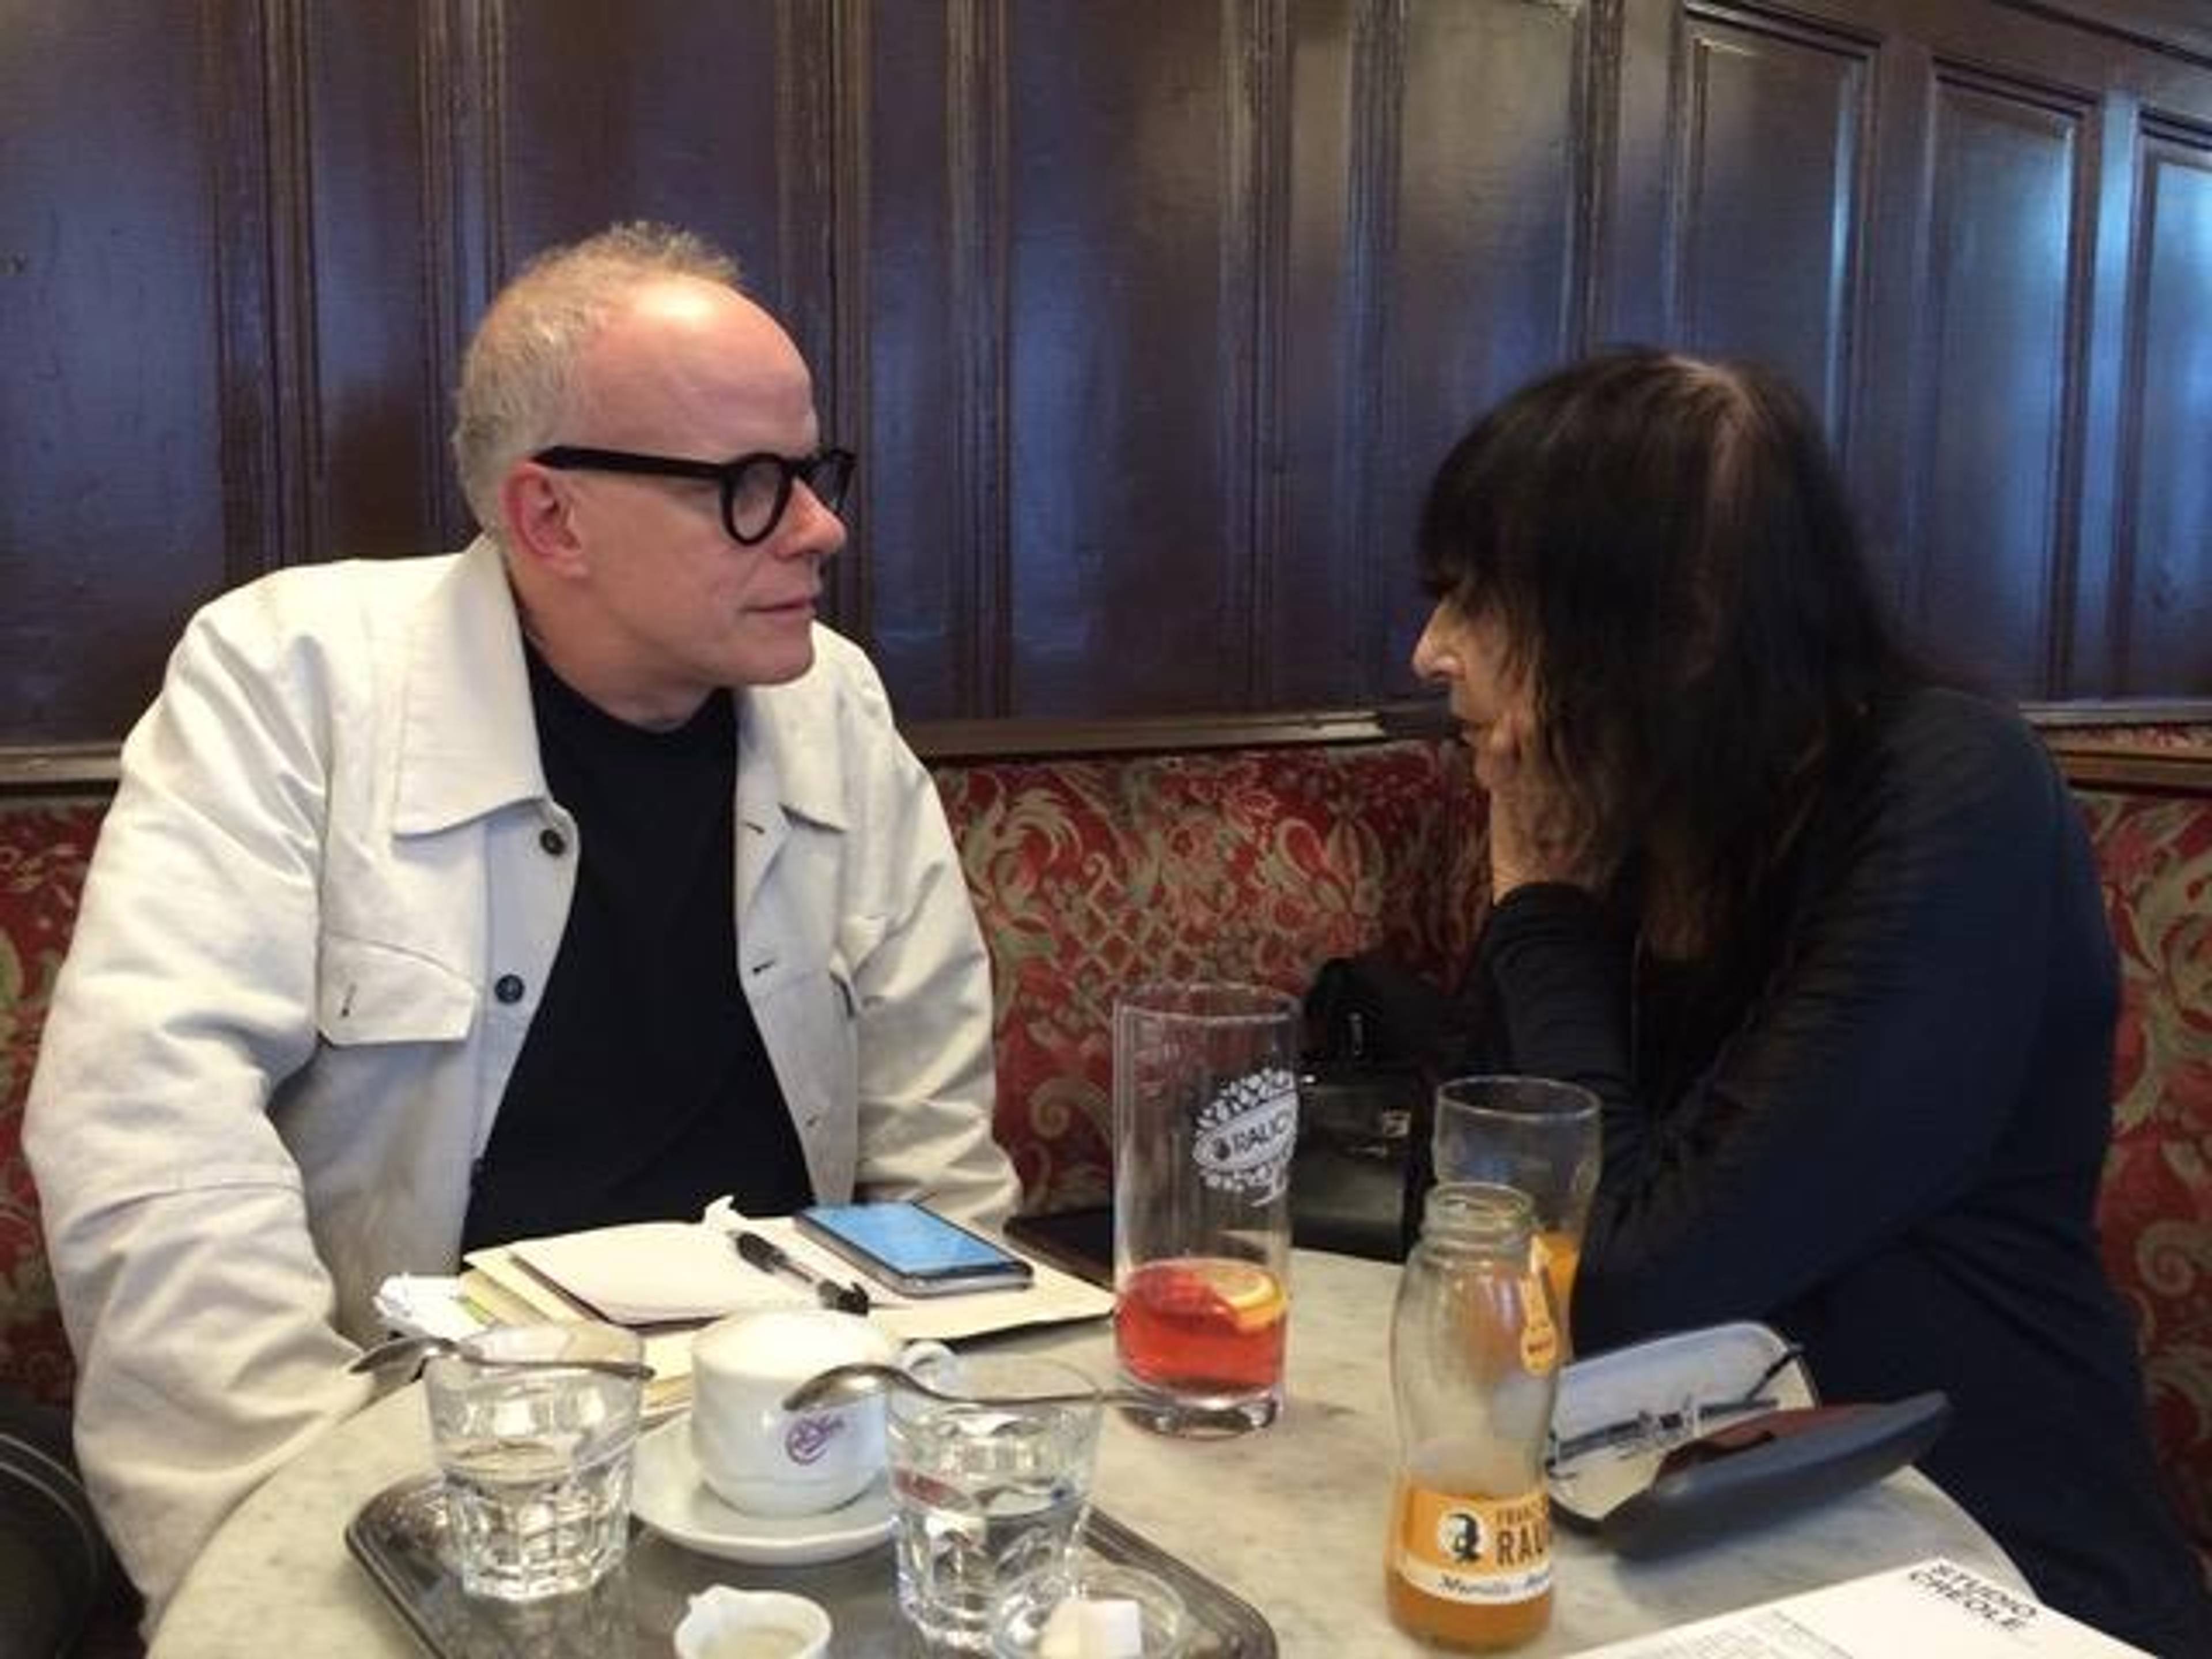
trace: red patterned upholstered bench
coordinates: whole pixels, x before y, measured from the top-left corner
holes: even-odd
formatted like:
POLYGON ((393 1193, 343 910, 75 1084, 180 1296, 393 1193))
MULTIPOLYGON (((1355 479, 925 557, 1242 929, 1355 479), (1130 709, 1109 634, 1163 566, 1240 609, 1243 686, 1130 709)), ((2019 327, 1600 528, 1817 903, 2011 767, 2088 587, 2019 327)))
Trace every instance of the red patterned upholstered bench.
POLYGON ((1110 1189, 1110 1009, 1117 992, 1148 978, 1239 978, 1302 992, 1327 958, 1381 945, 1442 981, 1469 950, 1483 898, 1480 805, 1455 750, 1434 740, 1404 740, 1196 752, 942 763, 934 768, 993 957, 996 982, 1000 1135, 1021 1169, 1027 1209, 1041 1212, 1104 1201, 1110 1189))
POLYGON ((2100 1199, 2105 1265, 2136 1316, 2157 1443, 2183 1517, 2205 1559, 2212 1563, 2212 726, 2053 733, 2091 830, 2122 972, 2123 1009, 2116 1040, 2114 1132, 2100 1199))
POLYGON ((37 1200, 21 1145, 21 1120, 47 1003, 74 925, 76 902, 104 805, 102 799, 13 800, 0 797, 0 1382, 51 1403, 68 1400, 75 1370, 59 1322, 40 1226, 37 1200))
MULTIPOLYGON (((990 946, 996 979, 1000 1137, 1017 1159, 1032 1212, 1101 1202, 1109 1190, 1109 1010, 1118 988, 1149 976, 1248 976, 1296 990, 1327 957, 1381 943, 1440 976, 1464 956, 1480 916, 1480 813, 1457 753, 1439 741, 1401 738, 1003 759, 944 750, 933 764, 990 946)), ((2138 1320, 2158 1437, 2183 1510, 2201 1545, 2212 1550, 2212 732, 2166 732, 2148 755, 2139 735, 2057 733, 2096 845, 2126 981, 2116 1076, 2117 1123, 2101 1207, 2107 1265, 2138 1320)), ((73 1377, 40 1243, 36 1202, 20 1150, 20 1118, 47 996, 66 944, 100 802, 0 797, 0 1383, 64 1401, 73 1377)))

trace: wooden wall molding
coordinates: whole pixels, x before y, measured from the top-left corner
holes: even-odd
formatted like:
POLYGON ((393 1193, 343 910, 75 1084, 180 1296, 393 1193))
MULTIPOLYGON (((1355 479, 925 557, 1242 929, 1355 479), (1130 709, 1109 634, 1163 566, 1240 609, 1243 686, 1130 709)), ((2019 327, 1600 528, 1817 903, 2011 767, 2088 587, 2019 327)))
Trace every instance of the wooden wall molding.
MULTIPOLYGON (((2126 337, 2122 355, 2123 423, 2111 581, 2121 601, 2115 608, 2114 657, 2118 686, 2136 685, 2148 630, 2154 647, 2193 635, 2201 642, 2202 597, 2155 591, 2162 554, 2196 565, 2180 548, 2145 544, 2160 528, 2155 516, 2147 524, 2143 499, 2148 483, 2176 468, 2191 468, 2193 436, 2179 455, 2171 449, 2172 404, 2156 408, 2160 384, 2179 401, 2189 395, 2166 383, 2170 346, 2158 337, 2154 292, 2160 286, 2157 258, 2177 252, 2161 235, 2170 195, 2184 187, 2188 174, 2212 174, 2212 129, 2146 113, 2135 139, 2135 213, 2129 265, 2126 337)), ((2175 210, 2187 222, 2194 204, 2185 203, 2175 210)))
POLYGON ((951 0, 947 9, 946 190, 955 361, 953 520, 968 578, 954 599, 953 621, 964 647, 958 653, 957 684, 966 705, 994 717, 1009 708, 1012 633, 1012 538, 1006 483, 1010 459, 1006 339, 1008 216, 1006 0, 951 0))
POLYGON ((2160 750, 2113 744, 2083 744, 2053 741, 2051 746, 2063 776, 2075 787, 2122 792, 2212 797, 2212 746, 2179 750, 2160 750))
MULTIPOLYGON (((426 258, 424 312, 427 324, 422 342, 424 384, 445 389, 458 386, 463 344, 483 302, 467 280, 467 198, 463 161, 475 100, 462 78, 480 64, 480 55, 463 46, 452 9, 428 7, 417 45, 418 142, 423 159, 418 211, 426 258)), ((457 511, 459 486, 432 483, 453 474, 445 426, 426 422, 420 434, 422 475, 427 487, 422 517, 436 527, 438 546, 458 546, 466 538, 471 521, 465 512, 457 511)))
MULTIPOLYGON (((1406 18, 1401 7, 1366 3, 1354 13, 1342 305, 1341 375, 1335 429, 1341 435, 1358 434, 1359 442, 1340 441, 1334 457, 1333 539, 1340 548, 1364 549, 1380 511, 1380 477, 1360 456, 1359 443, 1386 455, 1401 443, 1395 403, 1387 389, 1397 382, 1397 339, 1388 298, 1389 274, 1396 267, 1399 232, 1399 179, 1403 161, 1400 115, 1406 97, 1406 18)), ((1362 663, 1379 662, 1384 651, 1380 560, 1357 558, 1331 572, 1363 634, 1357 648, 1362 663)))
POLYGON ((1222 596, 1226 613, 1243 620, 1236 665, 1245 702, 1264 707, 1275 694, 1267 647, 1274 610, 1272 556, 1283 541, 1280 469, 1265 464, 1279 448, 1283 412, 1278 401, 1283 296, 1288 279, 1284 196, 1288 185, 1287 28, 1283 0, 1264 0, 1253 7, 1230 9, 1223 27, 1233 35, 1224 47, 1222 284, 1218 371, 1224 391, 1221 449, 1227 460, 1220 499, 1222 545, 1244 550, 1224 567, 1222 596))
POLYGON ((507 21, 504 0, 453 0, 452 29, 456 57, 450 85, 454 105, 453 140, 454 252, 450 302, 454 319, 453 347, 456 362, 476 319, 482 315, 511 260, 505 234, 510 218, 507 198, 507 21))
POLYGON ((0 799, 20 795, 70 795, 101 793, 112 787, 118 775, 119 746, 110 743, 80 744, 0 748, 0 799))
POLYGON ((2212 23, 2207 22, 2201 0, 1995 0, 2003 9, 2083 29, 2203 67, 2212 68, 2212 23))
POLYGON ((1377 708, 1216 716, 1127 717, 1091 720, 1055 719, 933 722, 914 726, 905 733, 918 755, 928 763, 1000 760, 1010 761, 1116 754, 1170 754, 1243 748, 1264 748, 1377 742, 1397 737, 1440 734, 1444 728, 1416 709, 1388 706, 1377 708))
POLYGON ((320 486, 326 465, 318 351, 314 222, 314 52, 303 0, 263 0, 264 67, 259 89, 270 137, 266 155, 268 206, 264 258, 269 284, 275 455, 273 544, 264 544, 259 570, 239 573, 242 577, 305 560, 331 543, 325 492, 320 486))
MULTIPOLYGON (((1977 188, 1952 149, 1977 125, 1986 133, 2001 123, 2063 156, 2067 176, 2067 215, 2063 246, 2063 292, 2049 353, 2022 354, 2022 365, 2040 364, 2055 384, 2050 465, 2045 478, 2023 477, 2015 484, 2014 513, 2033 494, 2039 495, 2044 532, 2039 548, 2038 619, 2045 684, 2066 685, 2075 632, 2077 573, 2081 563, 2081 507, 2098 204, 2098 120, 2095 93, 2039 78, 2009 75, 1986 64, 1939 56, 1934 64, 1932 92, 1937 155, 1932 250, 1942 246, 1945 256, 1930 260, 1929 314, 1944 319, 1952 309, 1987 304, 1987 295, 1971 287, 1954 289, 1959 259, 1945 242, 1963 217, 1946 195, 1954 186, 1964 193, 1977 188)), ((1936 452, 1943 427, 1965 419, 1962 410, 1978 392, 1960 376, 1943 376, 1943 396, 1923 401, 1920 443, 1926 453, 1936 452)), ((1937 568, 1929 559, 1919 567, 1923 577, 1937 568)), ((1942 607, 1923 605, 1923 616, 1942 607)))
MULTIPOLYGON (((1370 742, 1448 736, 1454 723, 1440 699, 1419 699, 1341 709, 1279 713, 1074 720, 943 720, 914 723, 904 729, 910 744, 925 761, 1012 760, 1083 755, 1176 752, 1370 742)), ((2154 787, 2212 794, 2212 743, 2185 749, 2152 749, 2112 735, 2127 728, 2199 727, 2212 733, 2212 700, 2143 700, 2022 704, 2023 716, 2044 735, 2072 780, 2094 787, 2154 787)), ((0 793, 64 793, 112 785, 118 775, 118 747, 109 743, 0 748, 0 793)))
POLYGON ((2086 727, 2212 726, 2212 698, 2123 698, 2023 702, 2017 705, 2029 723, 2045 732, 2086 727))
POLYGON ((215 167, 216 348, 220 373, 222 567, 226 586, 243 582, 279 564, 285 532, 283 446, 271 389, 280 336, 270 286, 272 136, 276 128, 268 106, 268 18, 260 6, 244 5, 210 12, 200 94, 209 125, 219 135, 215 167))
POLYGON ((1860 339, 1867 302, 1877 121, 1875 95, 1881 42, 1877 34, 1834 21, 1814 20, 1753 3, 1720 4, 1704 0, 1684 8, 1677 36, 1668 255, 1669 319, 1674 330, 1692 331, 1702 314, 1701 301, 1729 292, 1736 279, 1736 252, 1729 249, 1709 268, 1699 264, 1707 174, 1728 156, 1713 153, 1713 74, 1717 66, 1738 74, 1747 46, 1798 54, 1801 61, 1833 60, 1837 73, 1837 148, 1849 171, 1831 200, 1832 234, 1843 248, 1838 280, 1808 331, 1817 329, 1823 374, 1802 388, 1819 412, 1838 453, 1848 458, 1853 447, 1862 379, 1860 339))
MULTIPOLYGON (((871 214, 872 8, 848 2, 830 9, 823 43, 822 107, 811 113, 813 131, 793 137, 817 147, 826 158, 826 175, 809 181, 811 187, 823 190, 830 207, 820 233, 825 267, 802 283, 801 291, 817 285, 830 295, 827 336, 832 354, 825 369, 833 390, 823 416, 832 431, 850 429, 850 412, 874 409, 868 319, 872 311, 867 245, 871 214)), ((873 637, 876 606, 872 562, 862 559, 833 559, 828 571, 831 611, 862 638, 873 637)))

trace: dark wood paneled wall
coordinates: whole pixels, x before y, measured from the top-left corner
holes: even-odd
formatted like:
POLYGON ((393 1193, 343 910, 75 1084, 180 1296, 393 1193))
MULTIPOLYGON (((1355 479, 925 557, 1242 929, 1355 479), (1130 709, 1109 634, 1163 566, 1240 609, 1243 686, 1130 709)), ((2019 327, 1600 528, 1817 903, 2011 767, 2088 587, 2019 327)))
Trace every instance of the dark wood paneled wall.
POLYGON ((454 546, 469 531, 444 455, 448 392, 466 331, 502 274, 533 249, 623 216, 684 221, 730 245, 815 362, 825 424, 864 453, 852 553, 836 569, 834 614, 872 647, 909 720, 1153 717, 1369 706, 1410 690, 1403 659, 1419 616, 1407 550, 1420 489, 1443 450, 1486 402, 1592 343, 1629 337, 1768 358, 1801 382, 1842 448, 1898 599, 1952 656, 2023 697, 2212 696, 2212 27, 2179 0, 203 0, 135 7, 25 0, 0 16, 0 747, 110 743, 152 692, 167 647, 193 604, 277 564, 454 546))

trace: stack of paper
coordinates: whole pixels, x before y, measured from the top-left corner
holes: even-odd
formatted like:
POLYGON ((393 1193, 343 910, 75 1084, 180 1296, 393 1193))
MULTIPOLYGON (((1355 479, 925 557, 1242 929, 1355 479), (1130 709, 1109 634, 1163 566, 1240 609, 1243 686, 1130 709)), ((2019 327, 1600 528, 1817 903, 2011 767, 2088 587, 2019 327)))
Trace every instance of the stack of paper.
POLYGON ((1947 1559, 1931 1559, 1647 1636, 1585 1650, 1580 1659, 1899 1659, 1899 1656, 1937 1656, 1948 1659, 2148 1659, 2139 1650, 1947 1559))

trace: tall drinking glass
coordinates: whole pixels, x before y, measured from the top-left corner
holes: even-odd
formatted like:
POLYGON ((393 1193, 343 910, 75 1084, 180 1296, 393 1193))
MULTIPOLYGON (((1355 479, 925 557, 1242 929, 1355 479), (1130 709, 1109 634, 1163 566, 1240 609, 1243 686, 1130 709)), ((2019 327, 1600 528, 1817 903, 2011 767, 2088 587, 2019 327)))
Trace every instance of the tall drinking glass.
POLYGON ((1563 1340, 1571 1345, 1570 1308, 1588 1215, 1599 1176, 1601 1160, 1600 1102, 1588 1089, 1553 1079, 1514 1076, 1474 1076, 1445 1081, 1436 1092, 1432 1148, 1435 1175, 1438 1183, 1485 1182, 1516 1188, 1531 1199, 1537 1232, 1536 1250, 1544 1263, 1563 1340))
POLYGON ((1137 1421, 1166 1432, 1230 1433, 1271 1423, 1281 1409, 1291 1231, 1287 1182, 1297 1130, 1297 1003, 1286 994, 1252 984, 1188 982, 1141 986, 1116 1002, 1114 1032, 1116 1349, 1121 1376, 1158 1401, 1158 1409, 1130 1408, 1137 1421))

